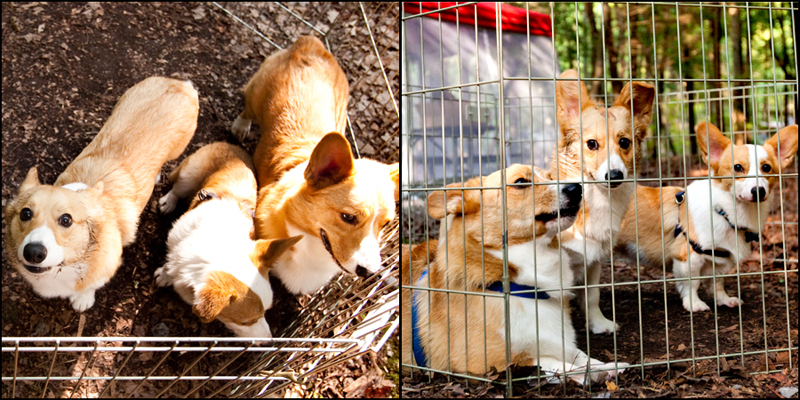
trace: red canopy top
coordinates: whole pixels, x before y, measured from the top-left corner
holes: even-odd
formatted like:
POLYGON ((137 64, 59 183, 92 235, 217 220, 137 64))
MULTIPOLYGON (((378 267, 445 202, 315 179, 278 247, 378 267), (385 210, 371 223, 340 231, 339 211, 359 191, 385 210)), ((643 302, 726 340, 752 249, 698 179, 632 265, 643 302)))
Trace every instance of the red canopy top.
MULTIPOLYGON (((531 35, 536 35, 552 37, 551 16, 530 11, 506 4, 501 4, 502 30, 519 33, 525 33, 529 31, 531 35)), ((424 15, 433 18, 438 18, 441 14, 441 20, 456 22, 457 15, 460 24, 474 25, 477 12, 477 25, 482 28, 497 29, 496 22, 496 3, 477 3, 424 15)), ((404 11, 411 14, 418 14, 457 5, 459 2, 403 2, 404 11)))

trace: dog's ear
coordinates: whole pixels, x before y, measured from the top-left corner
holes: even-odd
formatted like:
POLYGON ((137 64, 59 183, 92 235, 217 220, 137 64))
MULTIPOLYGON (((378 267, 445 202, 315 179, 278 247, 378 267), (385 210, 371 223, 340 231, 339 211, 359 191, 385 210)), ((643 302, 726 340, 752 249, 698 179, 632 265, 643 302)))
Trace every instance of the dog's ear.
POLYGON ((643 82, 630 82, 625 85, 613 106, 619 106, 624 107, 627 111, 633 109, 632 117, 634 124, 634 136, 637 141, 641 141, 644 137, 646 133, 647 126, 649 126, 652 119, 653 103, 655 96, 655 90, 653 86, 643 82))
POLYGON ((303 234, 291 237, 280 239, 262 239, 257 241, 254 249, 251 254, 251 258, 261 274, 268 280, 268 273, 272 266, 279 256, 289 249, 303 238, 303 234))
POLYGON ((395 185, 394 196, 395 202, 399 201, 400 197, 399 191, 400 189, 400 175, 399 166, 398 162, 393 164, 389 165, 390 169, 390 177, 395 185))
MULTIPOLYGON (((591 99, 586 87, 582 81, 573 80, 561 81, 556 81, 556 92, 557 120, 562 129, 571 129, 572 126, 578 126, 579 123, 577 119, 581 111, 590 106, 596 105, 591 99)), ((567 70, 560 75, 559 79, 578 79, 578 73, 574 70, 567 70)))
POLYGON ((38 178, 38 174, 37 167, 33 165, 29 170, 19 189, 19 192, 22 192, 33 187, 41 185, 41 184, 38 178))
MULTIPOLYGON (((429 215, 436 219, 441 219, 450 214, 459 215, 467 214, 474 211, 473 201, 475 194, 474 190, 449 190, 445 191, 436 191, 429 194, 427 202, 429 215)), ((467 188, 472 186, 476 186, 476 177, 463 184, 459 182, 453 183, 446 186, 448 188, 467 188)))
POLYGON ((218 278, 229 279, 235 279, 232 275, 219 271, 214 271, 207 277, 208 282, 195 291, 195 297, 192 309, 193 313, 198 316, 203 323, 208 323, 214 320, 223 310, 227 306, 238 298, 238 294, 231 285, 227 285, 218 278), (220 275, 228 275, 228 277, 224 277, 220 275))
POLYGON ((338 183, 347 178, 353 173, 353 159, 349 144, 345 138, 340 134, 336 132, 331 132, 325 136, 316 146, 313 151, 306 169, 304 173, 305 178, 310 188, 314 190, 319 190, 338 183))
POLYGON ((729 146, 730 142, 715 125, 702 121, 695 128, 696 137, 698 145, 701 151, 703 160, 710 165, 716 165, 718 162, 724 150, 729 146))
POLYGON ((784 128, 777 132, 775 135, 765 142, 765 145, 771 145, 775 155, 778 159, 781 166, 781 170, 788 168, 791 164, 798 149, 798 125, 792 125, 784 128), (778 141, 780 145, 780 149, 778 149, 778 141))

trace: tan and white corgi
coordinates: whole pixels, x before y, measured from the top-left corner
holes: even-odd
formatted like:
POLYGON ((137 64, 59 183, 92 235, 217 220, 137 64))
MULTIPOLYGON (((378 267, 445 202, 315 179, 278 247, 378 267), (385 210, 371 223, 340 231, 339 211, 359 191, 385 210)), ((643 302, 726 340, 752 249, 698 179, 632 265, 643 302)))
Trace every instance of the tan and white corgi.
MULTIPOLYGON (((582 188, 579 184, 557 185, 534 185, 530 184, 551 182, 547 171, 516 164, 505 170, 507 208, 503 207, 500 189, 468 190, 483 186, 500 187, 503 171, 465 181, 463 191, 452 189, 461 188, 461 183, 447 185, 448 190, 432 192, 428 198, 428 209, 431 217, 448 220, 447 233, 439 239, 428 272, 416 276, 416 286, 439 289, 428 293, 417 291, 413 296, 413 306, 404 306, 403 320, 412 322, 416 337, 412 339, 416 362, 434 368, 482 375, 492 368, 503 370, 506 366, 506 323, 510 325, 511 362, 520 365, 537 365, 547 372, 561 374, 566 371, 585 371, 569 377, 583 384, 587 363, 591 363, 593 380, 615 375, 614 366, 590 358, 578 348, 569 312, 569 301, 574 295, 568 288, 574 284, 574 273, 569 267, 569 256, 559 245, 558 232, 572 225, 580 206, 582 188), (532 292, 513 294, 509 299, 509 318, 506 322, 502 294, 504 236, 508 246, 508 272, 511 291, 528 290, 532 292), (502 226, 503 209, 507 209, 506 230, 502 226), (457 290, 457 295, 440 290, 457 290), (461 291, 474 292, 465 295, 461 291)), ((425 264, 425 249, 417 246, 416 258, 425 264)), ((417 272, 424 267, 412 265, 403 267, 417 272)))
MULTIPOLYGON (((602 263, 610 257, 610 253, 620 232, 620 224, 635 190, 634 182, 623 181, 634 177, 634 160, 638 163, 641 152, 641 144, 652 118, 652 106, 655 95, 653 86, 640 82, 627 83, 611 108, 593 103, 583 82, 577 82, 577 71, 567 70, 560 77, 575 81, 559 80, 556 84, 557 119, 560 127, 559 142, 549 171, 561 181, 580 181, 582 176, 585 183, 583 207, 572 227, 561 233, 562 245, 571 251, 573 267, 577 271, 576 276, 579 281, 584 281, 584 264, 587 285, 599 284, 602 263)), ((600 291, 598 287, 587 288, 585 312, 592 333, 610 333, 618 329, 618 325, 604 316, 599 306, 600 291)), ((585 297, 579 293, 578 298, 582 303, 585 297)))
POLYGON ((245 88, 245 109, 233 123, 231 130, 239 139, 247 135, 252 120, 256 120, 263 131, 254 156, 259 188, 256 212, 256 234, 258 238, 284 238, 301 234, 305 237, 276 261, 273 272, 292 293, 313 293, 342 271, 368 277, 382 266, 378 239, 380 231, 395 215, 395 203, 399 195, 399 172, 397 164, 388 165, 368 159, 353 159, 349 144, 341 133, 345 128, 349 85, 338 63, 317 38, 301 37, 290 48, 277 52, 266 59, 245 88))
POLYGON ((695 180, 684 189, 676 187, 649 187, 641 186, 637 187, 638 225, 633 201, 626 214, 619 242, 632 256, 638 256, 645 264, 658 265, 673 260, 673 271, 676 278, 710 278, 677 281, 676 284, 686 310, 694 312, 710 310, 709 306, 699 298, 697 293, 700 283, 704 280, 709 296, 715 294, 716 304, 734 308, 742 304, 740 299, 728 295, 724 288, 724 277, 713 279, 713 275, 730 273, 740 261, 751 253, 750 242, 760 240, 760 233, 768 216, 774 192, 779 180, 779 173, 790 166, 798 149, 798 129, 796 124, 782 129, 762 145, 735 145, 713 124, 702 122, 695 129, 698 144, 704 160, 708 163, 710 180, 695 180), (668 254, 662 254, 662 236, 664 248, 668 254))
POLYGON ((251 240, 257 186, 251 157, 243 148, 223 142, 216 142, 203 147, 182 162, 171 174, 172 190, 159 200, 161 213, 171 213, 180 199, 192 197, 190 209, 176 221, 168 237, 167 263, 154 272, 158 286, 173 285, 183 300, 192 305, 193 312, 205 323, 218 319, 239 336, 267 338, 273 337, 263 314, 272 306, 273 293, 268 278, 268 272, 273 262, 285 251, 300 240, 301 236, 275 240, 251 240))
POLYGON ((152 76, 138 83, 124 93, 99 133, 57 179, 53 186, 40 184, 35 166, 31 168, 21 185, 17 197, 10 202, 4 211, 7 224, 5 243, 11 263, 32 286, 35 292, 44 297, 68 297, 74 310, 85 311, 95 303, 95 291, 111 280, 121 263, 122 248, 135 240, 139 217, 149 200, 163 164, 179 156, 193 137, 196 128, 199 110, 198 95, 191 82, 152 76))

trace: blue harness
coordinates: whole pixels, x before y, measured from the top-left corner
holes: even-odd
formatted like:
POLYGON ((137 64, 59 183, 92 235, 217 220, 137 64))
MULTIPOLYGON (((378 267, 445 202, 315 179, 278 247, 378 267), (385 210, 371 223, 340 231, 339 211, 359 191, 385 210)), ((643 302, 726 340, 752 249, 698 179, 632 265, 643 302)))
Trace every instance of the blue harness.
MULTIPOLYGON (((415 360, 418 366, 427 366, 427 360, 423 351, 419 331, 417 324, 418 320, 416 306, 416 300, 418 292, 415 292, 412 299, 411 313, 412 325, 412 347, 415 360)), ((510 291, 533 291, 526 293, 516 293, 510 294, 513 296, 530 299, 549 299, 550 297, 545 291, 539 291, 536 287, 517 284, 510 281, 509 286, 510 291)), ((498 281, 486 286, 486 290, 503 293, 503 288, 502 282, 498 281)), ((427 270, 421 274, 420 279, 426 276, 427 270)))

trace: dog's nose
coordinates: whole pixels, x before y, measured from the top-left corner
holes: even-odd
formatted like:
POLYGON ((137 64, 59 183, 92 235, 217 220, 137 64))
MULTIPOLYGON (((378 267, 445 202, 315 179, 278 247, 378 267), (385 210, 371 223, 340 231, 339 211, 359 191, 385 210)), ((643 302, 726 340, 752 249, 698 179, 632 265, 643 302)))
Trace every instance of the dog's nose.
POLYGON ((763 201, 766 197, 766 192, 765 188, 761 187, 753 187, 751 190, 753 201, 763 201))
POLYGON ((569 184, 562 189, 562 193, 564 193, 570 201, 570 204, 575 204, 572 202, 580 202, 582 195, 582 189, 580 184, 569 184))
POLYGON ((23 251, 23 255, 26 260, 31 263, 40 263, 46 258, 47 254, 47 250, 45 246, 39 243, 29 243, 24 247, 23 251))
POLYGON ((605 178, 607 180, 620 180, 624 178, 624 175, 622 171, 614 169, 610 171, 610 176, 609 178, 609 173, 606 173, 605 178))
POLYGON ((360 265, 359 264, 356 268, 356 275, 362 278, 368 278, 370 277, 374 274, 364 267, 360 265))

